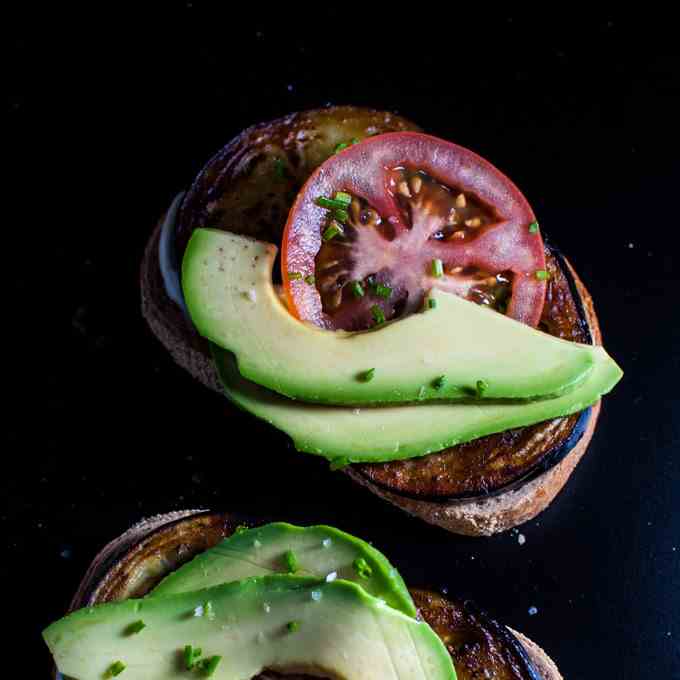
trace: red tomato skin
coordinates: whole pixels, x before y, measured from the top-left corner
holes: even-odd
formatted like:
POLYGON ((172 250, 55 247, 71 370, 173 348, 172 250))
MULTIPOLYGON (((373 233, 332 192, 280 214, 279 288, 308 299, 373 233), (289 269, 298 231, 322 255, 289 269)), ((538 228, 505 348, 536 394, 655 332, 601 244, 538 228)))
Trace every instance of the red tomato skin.
MULTIPOLYGON (((532 326, 538 325, 545 300, 546 282, 537 278, 536 272, 545 269, 545 253, 540 232, 532 233, 528 227, 536 218, 528 202, 513 182, 488 161, 464 147, 429 135, 413 132, 399 132, 375 136, 350 147, 328 159, 310 176, 298 195, 289 214, 282 242, 282 275, 289 309, 296 317, 322 327, 332 327, 331 321, 323 311, 320 295, 314 286, 307 285, 303 279, 315 272, 315 258, 322 244, 320 225, 326 220, 327 211, 315 203, 319 196, 333 197, 336 191, 345 191, 363 198, 393 227, 396 235, 407 228, 389 184, 390 172, 397 167, 409 167, 424 171, 443 184, 455 187, 493 208, 502 219, 472 242, 445 243, 448 253, 454 253, 463 266, 469 263, 492 272, 512 271, 514 275, 511 300, 507 312, 512 318, 532 326), (301 273, 302 279, 290 280, 289 272, 301 273)), ((445 244, 432 244, 433 253, 445 244)))

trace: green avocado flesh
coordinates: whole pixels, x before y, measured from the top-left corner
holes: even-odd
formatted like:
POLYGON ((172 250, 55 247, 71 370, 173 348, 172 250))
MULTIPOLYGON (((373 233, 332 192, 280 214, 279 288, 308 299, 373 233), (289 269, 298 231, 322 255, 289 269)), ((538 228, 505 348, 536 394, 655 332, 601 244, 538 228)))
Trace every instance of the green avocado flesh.
POLYGON ((198 556, 169 575, 150 593, 149 598, 196 590, 250 577, 289 572, 292 566, 296 575, 320 578, 342 579, 356 582, 371 595, 382 599, 389 605, 412 617, 417 613, 411 597, 400 575, 382 554, 367 543, 335 528, 324 526, 300 527, 285 523, 273 523, 235 534, 198 556), (288 550, 292 556, 293 565, 287 561, 288 550), (354 564, 363 559, 364 563, 354 564))
POLYGON ((48 627, 42 634, 61 673, 77 680, 100 680, 110 676, 113 663, 126 667, 120 677, 125 680, 170 680, 174 678, 205 677, 208 673, 187 671, 183 651, 188 644, 203 651, 199 659, 221 658, 210 676, 216 680, 248 680, 265 669, 314 673, 348 680, 389 679, 455 680, 456 676, 450 656, 442 642, 428 625, 398 612, 349 581, 320 582, 315 579, 286 576, 264 576, 218 586, 196 592, 111 603, 76 611, 48 627), (146 625, 139 633, 129 633, 140 620, 146 625))
POLYGON ((272 284, 272 269, 277 250, 273 245, 224 231, 201 229, 194 231, 183 259, 182 286, 190 315, 199 333, 236 356, 239 372, 247 379, 290 398, 313 403, 348 405, 379 404, 449 400, 533 400, 565 394, 585 382, 596 363, 609 359, 603 348, 561 340, 449 293, 434 291, 435 307, 365 332, 329 331, 297 320, 282 304, 272 284))
POLYGON ((232 355, 212 344, 213 356, 226 394, 234 403, 289 435, 299 451, 323 456, 339 464, 355 462, 377 462, 411 458, 434 452, 487 435, 578 412, 598 401, 600 397, 610 391, 622 376, 622 371, 610 357, 602 356, 584 382, 571 392, 557 398, 526 403, 424 404, 394 407, 352 408, 307 404, 290 400, 244 379, 239 373, 232 355))

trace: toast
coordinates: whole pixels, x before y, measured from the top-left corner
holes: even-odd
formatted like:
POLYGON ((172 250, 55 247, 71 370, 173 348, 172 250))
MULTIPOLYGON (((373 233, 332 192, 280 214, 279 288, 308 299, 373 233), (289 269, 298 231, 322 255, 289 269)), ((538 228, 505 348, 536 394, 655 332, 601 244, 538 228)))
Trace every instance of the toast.
MULTIPOLYGON (((244 518, 234 514, 194 510, 186 510, 160 515, 141 521, 101 550, 86 573, 71 604, 71 610, 106 602, 144 596, 166 575, 197 555, 230 535, 244 522, 244 518)), ((524 636, 500 624, 472 603, 450 599, 429 590, 410 589, 420 617, 427 621, 445 643, 453 658, 459 680, 472 680, 478 677, 494 677, 512 680, 562 680, 556 665, 540 647, 524 636)), ((286 677, 295 680, 306 680, 309 676, 283 675, 268 671, 257 677, 261 680, 286 677)))
MULTIPOLYGON (((212 226, 278 242, 287 207, 310 171, 322 160, 320 145, 326 154, 334 142, 362 129, 375 133, 417 129, 412 123, 392 114, 348 107, 338 107, 294 115, 246 130, 209 161, 188 192, 177 200, 153 231, 145 251, 141 267, 142 312, 151 329, 176 362, 211 390, 223 392, 206 341, 197 334, 180 304, 178 261, 191 231, 198 226, 212 226), (258 169, 285 154, 296 175, 270 185, 272 174, 258 169)), ((532 519, 549 505, 562 488, 586 450, 594 432, 600 409, 599 403, 581 414, 520 429, 477 440, 470 455, 471 444, 451 448, 406 464, 371 466, 352 464, 344 470, 357 483, 409 513, 455 533, 477 537, 502 532, 532 519), (437 458, 438 466, 462 457, 463 450, 476 461, 501 454, 513 462, 504 468, 509 474, 489 478, 487 466, 473 472, 463 470, 463 478, 442 484, 440 470, 427 470, 428 463, 437 458), (521 472, 515 469, 520 452, 524 460, 521 472)), ((546 305, 545 330, 561 337, 601 344, 600 329, 591 296, 569 262, 551 247, 546 254, 553 272, 554 304, 546 305)))

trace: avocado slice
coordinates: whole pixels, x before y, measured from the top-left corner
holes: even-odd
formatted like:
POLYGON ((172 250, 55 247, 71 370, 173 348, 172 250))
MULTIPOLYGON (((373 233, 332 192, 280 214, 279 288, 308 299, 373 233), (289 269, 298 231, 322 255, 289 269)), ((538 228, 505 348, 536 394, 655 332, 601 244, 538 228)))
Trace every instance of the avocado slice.
POLYGON ((187 645, 203 650, 200 659, 220 658, 211 676, 217 680, 248 680, 265 669, 293 672, 306 672, 347 679, 456 680, 453 664, 444 644, 427 624, 407 616, 366 593, 359 585, 346 581, 320 582, 316 579, 285 576, 263 576, 198 591, 141 600, 127 600, 78 610, 48 627, 42 634, 62 675, 81 680, 101 680, 111 675, 110 669, 124 667, 124 680, 169 680, 189 677, 183 651, 187 645))
POLYGON ((523 403, 427 404, 365 408, 334 407, 293 401, 246 380, 240 375, 232 355, 212 344, 213 357, 227 396, 232 402, 288 434, 299 451, 323 456, 339 465, 355 462, 376 462, 411 458, 434 452, 490 434, 578 412, 594 403, 620 380, 623 372, 614 361, 605 355, 600 358, 586 380, 574 390, 558 398, 523 403))
POLYGON ((465 399, 534 399, 552 397, 570 391, 587 377, 595 363, 607 356, 603 348, 566 341, 541 332, 442 290, 431 293, 436 307, 369 331, 354 333, 325 330, 297 320, 283 306, 272 284, 272 269, 277 250, 275 246, 232 233, 198 228, 192 235, 183 260, 182 285, 189 313, 200 334, 236 355, 239 372, 247 379, 288 397, 314 403, 353 405, 465 399))
POLYGON ((356 582, 369 593, 409 616, 416 616, 416 610, 413 601, 401 576, 384 555, 364 541, 332 527, 320 526, 301 527, 281 522, 277 522, 236 533, 201 554, 164 578, 148 596, 155 597, 196 590, 250 577, 289 572, 302 576, 333 580, 337 578, 356 582))

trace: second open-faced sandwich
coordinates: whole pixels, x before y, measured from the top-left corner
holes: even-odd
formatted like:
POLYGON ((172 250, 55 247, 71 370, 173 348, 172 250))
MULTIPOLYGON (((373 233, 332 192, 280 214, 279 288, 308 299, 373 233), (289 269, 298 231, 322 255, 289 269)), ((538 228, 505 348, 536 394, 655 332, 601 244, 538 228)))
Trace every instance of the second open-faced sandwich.
POLYGON ((143 312, 153 330, 181 365, 239 406, 287 433, 300 451, 324 457, 378 495, 423 518, 457 533, 489 535, 529 520, 548 505, 566 481, 591 439, 599 412, 599 399, 617 383, 622 372, 604 350, 591 298, 566 259, 544 241, 535 214, 516 186, 490 163, 458 145, 420 133, 410 122, 390 114, 343 107, 298 114, 248 129, 210 160, 185 196, 179 196, 150 240, 142 267, 143 312))
POLYGON ((535 643, 497 622, 471 602, 421 589, 407 588, 398 571, 381 552, 363 540, 328 526, 297 527, 283 522, 250 527, 233 514, 190 511, 156 517, 140 523, 104 548, 90 567, 72 603, 70 613, 44 630, 44 637, 56 663, 58 679, 93 680, 116 677, 143 680, 210 677, 225 680, 322 677, 385 680, 477 680, 484 677, 511 680, 562 680, 554 663, 535 643))

